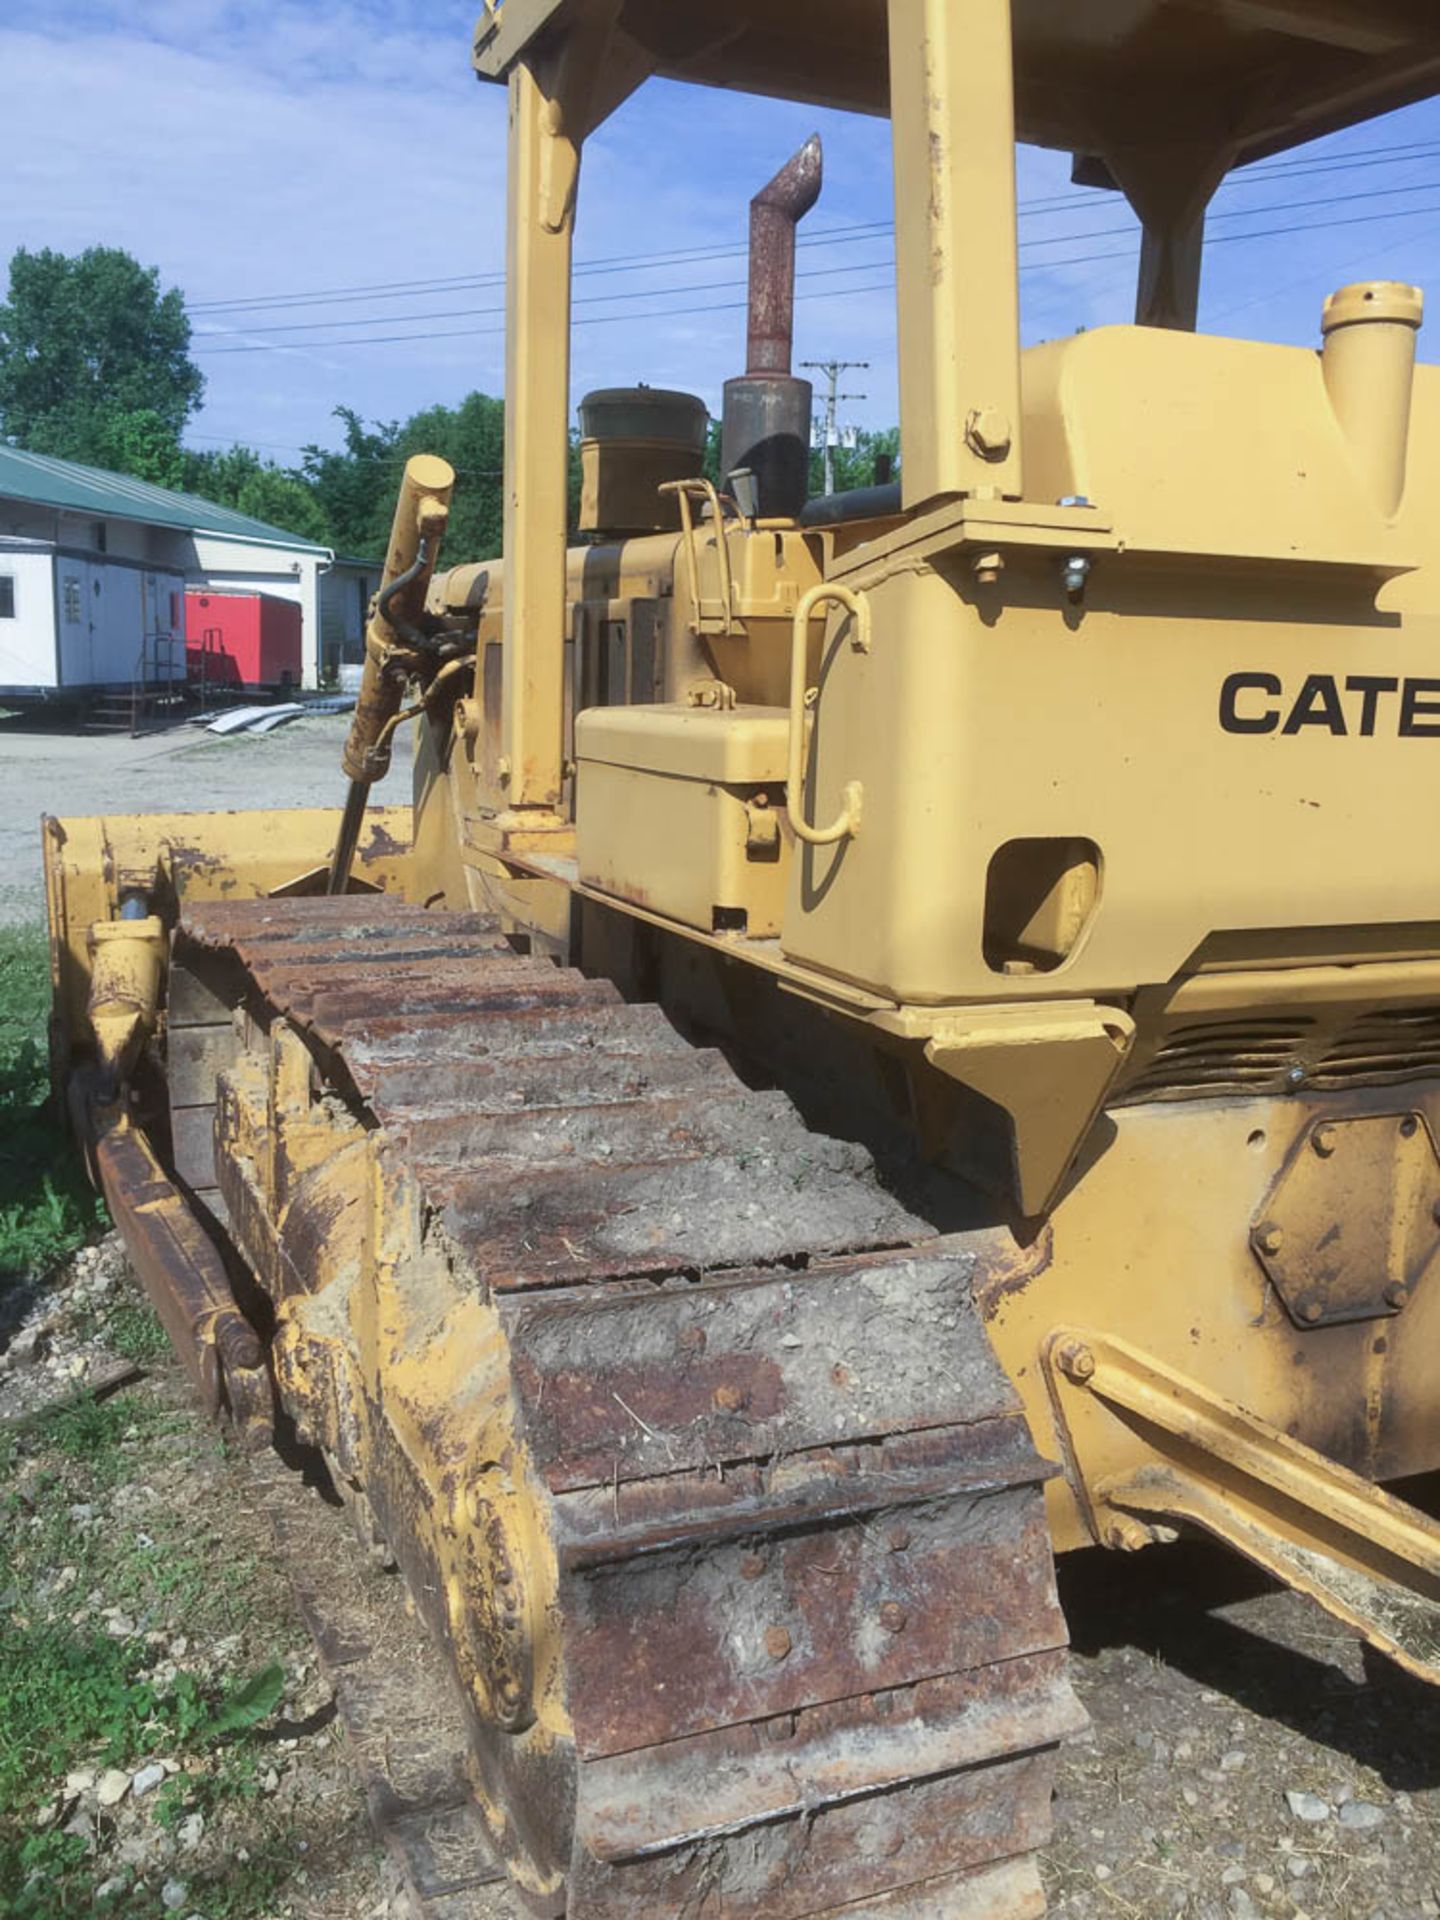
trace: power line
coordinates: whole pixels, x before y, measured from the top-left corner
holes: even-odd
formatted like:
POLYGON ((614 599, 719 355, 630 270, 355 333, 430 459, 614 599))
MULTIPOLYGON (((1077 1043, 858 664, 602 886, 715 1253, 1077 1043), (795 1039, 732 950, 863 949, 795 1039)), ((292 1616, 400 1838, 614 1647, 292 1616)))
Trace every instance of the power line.
MULTIPOLYGON (((396 297, 458 291, 472 287, 504 284, 504 271, 454 277, 446 279, 380 283, 367 287, 350 287, 308 294, 292 293, 237 298, 233 300, 187 303, 187 312, 197 315, 277 306, 339 304, 380 296, 396 297)), ((642 271, 655 266, 745 255, 749 249, 743 242, 730 245, 716 244, 576 262, 574 277, 615 274, 622 271, 642 271)), ((893 220, 848 224, 800 236, 800 244, 810 246, 865 239, 873 234, 893 231, 893 220)))
MULTIPOLYGON (((195 315, 350 302, 382 296, 416 296, 503 284, 503 272, 436 279, 403 281, 189 303, 186 310, 195 315)), ((1229 175, 1221 190, 1250 185, 1270 179, 1324 175, 1440 155, 1440 142, 1427 142, 1360 150, 1351 155, 1311 156, 1302 160, 1261 164, 1229 175)), ((647 269, 663 264, 744 256, 744 245, 717 245, 674 249, 656 253, 610 256, 576 262, 576 277, 647 269)), ((1051 211, 1080 210, 1114 199, 1108 190, 1083 190, 1018 203, 1022 218, 1051 211)), ((891 220, 849 224, 801 235, 800 246, 845 244, 894 229, 891 220)), ((1213 217, 1236 217, 1222 210, 1213 217)), ((1376 191, 1417 190, 1412 187, 1376 191)))
MULTIPOLYGON (((210 355, 300 350, 305 345, 323 349, 500 335, 503 327, 423 329, 405 333, 303 343, 283 341, 196 348, 197 353, 210 355)), ((1276 227, 1213 236, 1206 243, 1211 247, 1423 216, 1440 214, 1440 204, 1328 220, 1290 223, 1276 227)), ((583 314, 573 321, 577 327, 650 319, 662 320, 699 313, 714 313, 744 309, 746 301, 708 302, 693 306, 662 308, 605 315, 583 314)), ((1112 249, 1033 262, 1032 269, 1048 271, 1128 257, 1130 249, 1112 249)), ((690 288, 673 288, 651 293, 606 298, 653 299, 713 288, 724 292, 745 282, 713 282, 690 288)), ((841 297, 893 287, 893 279, 872 285, 832 289, 823 294, 799 294, 800 299, 841 297)), ((799 278, 823 277, 844 272, 875 270, 890 263, 874 262, 866 267, 852 264, 844 268, 806 270, 799 278)), ((1118 228, 1110 231, 1138 243, 1138 229, 1118 228)), ((503 307, 474 310, 476 317, 503 313, 503 307)), ((1070 243, 1081 236, 1063 236, 1070 243)))
MULTIPOLYGON (((220 339, 237 333, 248 337, 370 326, 403 321, 428 322, 451 319, 487 317, 505 312, 504 304, 390 316, 371 314, 352 319, 336 319, 207 330, 194 336, 195 340, 220 339)), ((1262 207, 1221 213, 1217 218, 1253 218, 1316 206, 1334 206, 1417 192, 1435 192, 1440 183, 1428 181, 1408 186, 1369 193, 1334 196, 1322 202, 1311 200, 1271 203, 1262 207)), ((708 291, 729 291, 747 284, 744 280, 691 282, 675 286, 582 296, 572 303, 578 307, 627 301, 645 301, 708 291)), ((1137 223, 1130 221, 1118 225, 1020 241, 1020 252, 1040 247, 1071 245, 1098 238, 1137 237, 1137 223)), ((800 269, 796 279, 831 277, 844 273, 870 271, 893 263, 879 260, 827 268, 800 269)), ((1280 229, 1260 234, 1209 235, 1209 244, 1250 237, 1267 237, 1280 229)), ((1306 231, 1339 222, 1300 223, 1306 231)), ((1400 212, 1422 211, 1407 209, 1378 218, 1397 217, 1400 212)))
MULTIPOLYGON (((286 333, 383 324, 388 320, 438 320, 489 316, 505 313, 504 304, 486 307, 454 309, 413 316, 367 315, 357 319, 281 324, 262 327, 241 326, 232 331, 249 335, 286 333)), ((661 288, 584 296, 572 303, 576 307, 624 301, 651 300, 712 290, 729 291, 748 285, 745 279, 691 283, 661 288)), ((890 266, 893 262, 888 259, 862 263, 851 262, 839 267, 799 270, 797 279, 828 277, 890 266)), ((218 332, 194 335, 196 340, 225 337, 218 332)))
MULTIPOLYGON (((284 342, 204 349, 211 357, 221 354, 318 350, 347 347, 503 335, 503 326, 496 327, 464 328, 334 341, 310 342, 293 346, 284 342)), ((656 313, 653 317, 659 319, 747 310, 748 301, 706 302, 656 313)), ((892 276, 884 281, 868 285, 830 290, 823 294, 798 294, 798 300, 830 299, 871 292, 893 290, 894 281, 892 276)), ((583 316, 573 323, 577 326, 592 326, 610 324, 632 324, 643 316, 629 312, 620 314, 583 316)))

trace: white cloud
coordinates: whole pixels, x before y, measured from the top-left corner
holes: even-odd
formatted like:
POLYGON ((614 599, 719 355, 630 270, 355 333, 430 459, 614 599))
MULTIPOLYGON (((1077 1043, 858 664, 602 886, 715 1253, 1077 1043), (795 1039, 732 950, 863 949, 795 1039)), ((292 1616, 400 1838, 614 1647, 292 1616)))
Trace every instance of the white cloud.
MULTIPOLYGON (((381 420, 502 384, 501 284, 246 315, 204 306, 243 297, 501 273, 504 260, 504 92, 477 84, 468 64, 475 0, 6 0, 0 60, 5 75, 10 189, 0 207, 0 261, 18 246, 123 245, 188 295, 209 387, 197 435, 287 449, 336 438, 331 409, 340 402, 381 420), (365 324, 289 334, 258 329, 321 319, 365 324), (460 337, 369 345, 371 336, 427 330, 460 337)), ((637 378, 694 388, 716 408, 722 381, 743 364, 746 209, 749 196, 816 126, 827 141, 826 193, 803 231, 796 358, 870 360, 850 383, 870 397, 846 409, 861 424, 890 424, 898 414, 888 232, 823 240, 824 231, 888 221, 892 212, 888 125, 775 102, 654 83, 635 96, 590 144, 582 187, 577 255, 585 262, 688 247, 733 249, 728 258, 660 262, 646 272, 578 277, 573 391, 637 378)), ((1367 271, 1426 278, 1440 258, 1439 160, 1418 158, 1346 181, 1351 188, 1436 181, 1434 193, 1354 212, 1414 209, 1405 219, 1213 247, 1207 262, 1205 323, 1309 343, 1325 291, 1367 271)), ((1027 339, 1131 317, 1135 227, 1118 197, 1070 196, 1066 156, 1024 151, 1019 162, 1027 339)), ((1332 150, 1440 137, 1440 111, 1433 102, 1327 143, 1332 150)), ((1323 175, 1295 184, 1229 189, 1221 209, 1308 197, 1323 218, 1335 179, 1323 175)), ((1218 220, 1215 235, 1267 222, 1218 220)))

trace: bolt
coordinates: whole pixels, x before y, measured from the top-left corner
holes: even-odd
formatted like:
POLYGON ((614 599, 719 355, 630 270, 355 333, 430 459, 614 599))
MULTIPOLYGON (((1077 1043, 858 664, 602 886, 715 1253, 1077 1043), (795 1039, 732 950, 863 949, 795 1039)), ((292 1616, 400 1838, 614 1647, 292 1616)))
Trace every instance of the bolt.
POLYGON ((1086 495, 1061 496, 1057 503, 1061 508, 1089 508, 1092 503, 1086 495))
POLYGON ((887 1538, 887 1543, 891 1552, 902 1552, 910 1546, 912 1537, 908 1528, 902 1525, 897 1525, 889 1531, 887 1538))
POLYGON ((1263 1253, 1273 1255, 1279 1252, 1284 1242, 1284 1232, 1282 1227, 1274 1222, 1264 1222, 1255 1229, 1254 1242, 1257 1248, 1263 1253))
POLYGON ((1149 1528, 1131 1517, 1122 1515, 1116 1518, 1106 1526, 1103 1537, 1105 1545, 1114 1550, 1129 1552, 1137 1551, 1152 1543, 1153 1536, 1149 1528))
POLYGON ((972 563, 973 572, 978 586, 992 586, 996 584, 1005 566, 1004 556, 999 552, 991 552, 977 555, 972 563))
POLYGON ((1319 1301, 1312 1299, 1307 1299, 1300 1304, 1300 1316, 1307 1323, 1314 1324, 1322 1320, 1324 1308, 1319 1301))
POLYGON ((1078 1383, 1088 1382, 1095 1373, 1095 1361, 1092 1351, 1080 1341, 1072 1341, 1066 1343, 1057 1350, 1055 1357, 1057 1365, 1067 1378, 1078 1383))
POLYGON ((896 1634, 902 1631, 906 1624, 907 1617, 906 1610, 897 1602, 890 1601, 882 1604, 879 1610, 879 1620, 882 1627, 888 1632, 896 1634))
POLYGON ((972 451, 989 460, 1000 460, 1009 452, 1012 439, 1012 429, 1008 418, 1002 410, 992 407, 983 407, 971 411, 967 419, 966 440, 972 451))
POLYGON ((1074 603, 1083 598, 1092 566, 1090 558, 1084 555, 1072 555, 1062 563, 1062 582, 1067 597, 1074 603))
POLYGON ((716 1407, 726 1412, 734 1412, 743 1406, 746 1396, 740 1389, 730 1383, 723 1383, 713 1391, 712 1399, 716 1407))
POLYGON ((1306 1069, 1298 1064, 1292 1064, 1286 1071, 1284 1077, 1286 1084, 1293 1090, 1298 1089, 1305 1084, 1307 1077, 1306 1069))
POLYGON ((1396 1282, 1386 1287, 1384 1294, 1384 1299, 1389 1306, 1397 1311, 1405 1306, 1409 1297, 1409 1289, 1405 1284, 1396 1282))
POLYGON ((1322 1157, 1328 1157, 1334 1152, 1337 1140, 1337 1128, 1331 1123, 1323 1123, 1316 1127, 1311 1137, 1312 1147, 1316 1154, 1322 1157))
POLYGON ((1412 1114, 1403 1117, 1400 1122, 1399 1129, 1401 1136, 1407 1139, 1413 1137, 1417 1130, 1418 1124, 1417 1117, 1412 1114))
POLYGON ((751 1552, 743 1556, 739 1570, 742 1577, 748 1580, 753 1580, 759 1578, 765 1570, 765 1563, 763 1557, 757 1553, 751 1552))
POLYGON ((771 1658, 777 1662, 784 1660, 790 1652, 792 1644, 790 1633, 784 1626, 774 1625, 767 1629, 764 1636, 764 1645, 771 1658))

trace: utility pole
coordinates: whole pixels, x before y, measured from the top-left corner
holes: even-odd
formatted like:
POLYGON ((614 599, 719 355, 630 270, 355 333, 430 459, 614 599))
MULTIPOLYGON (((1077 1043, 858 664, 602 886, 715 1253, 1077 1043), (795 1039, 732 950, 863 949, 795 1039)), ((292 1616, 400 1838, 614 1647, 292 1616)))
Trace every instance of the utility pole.
POLYGON ((868 396, 860 393, 841 393, 837 392, 840 375, 847 370, 868 370, 870 363, 833 360, 825 362, 802 362, 802 367, 824 373, 828 382, 828 393, 826 402, 823 451, 824 471, 824 490, 827 495, 834 492, 834 451, 838 403, 842 401, 860 401, 868 396))

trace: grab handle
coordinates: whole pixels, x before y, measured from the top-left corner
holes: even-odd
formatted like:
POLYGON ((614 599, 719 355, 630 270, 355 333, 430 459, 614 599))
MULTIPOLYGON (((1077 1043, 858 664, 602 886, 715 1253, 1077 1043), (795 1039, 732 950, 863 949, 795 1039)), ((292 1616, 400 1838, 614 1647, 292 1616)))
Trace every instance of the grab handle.
POLYGON ((855 624, 851 644, 858 651, 869 652, 871 639, 869 602, 862 595, 840 584, 821 583, 807 591, 796 608, 792 627, 787 788, 786 793, 789 818, 796 835, 808 845, 830 845, 858 834, 863 800, 862 783, 854 781, 844 784, 842 812, 828 827, 813 826, 804 819, 803 773, 806 713, 812 709, 819 690, 805 688, 809 622, 817 608, 831 601, 845 608, 855 624))

